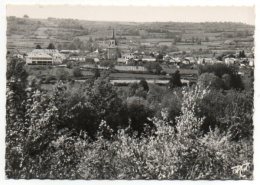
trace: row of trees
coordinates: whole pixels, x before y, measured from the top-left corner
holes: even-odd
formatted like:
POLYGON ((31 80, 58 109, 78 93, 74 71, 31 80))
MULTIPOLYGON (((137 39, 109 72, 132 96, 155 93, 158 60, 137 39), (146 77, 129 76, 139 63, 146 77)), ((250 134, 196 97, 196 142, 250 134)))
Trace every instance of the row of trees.
MULTIPOLYGON (((55 49, 55 47, 53 43, 50 43, 47 47, 46 49, 55 49)), ((42 49, 42 47, 38 44, 37 46, 36 44, 36 49, 42 49)))

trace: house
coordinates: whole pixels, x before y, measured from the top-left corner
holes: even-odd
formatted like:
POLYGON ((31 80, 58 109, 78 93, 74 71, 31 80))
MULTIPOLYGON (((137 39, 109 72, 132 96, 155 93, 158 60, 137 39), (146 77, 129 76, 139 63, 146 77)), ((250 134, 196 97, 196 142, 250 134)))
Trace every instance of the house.
POLYGON ((193 57, 185 57, 185 59, 184 60, 190 61, 188 62, 192 64, 196 63, 193 57))
POLYGON ((172 46, 172 42, 170 41, 160 41, 162 42, 158 42, 158 46, 166 46, 171 47, 172 46))
POLYGON ((135 57, 133 53, 125 53, 127 54, 122 54, 122 57, 117 59, 117 62, 120 63, 128 64, 129 61, 134 59, 134 57, 135 57))
POLYGON ((176 57, 178 58, 171 58, 169 62, 171 63, 178 64, 181 62, 180 58, 176 57))
POLYGON ((201 65, 206 64, 214 64, 215 62, 216 61, 212 58, 200 58, 197 60, 197 64, 199 65, 203 64, 201 65))
POLYGON ((23 59, 25 57, 21 54, 17 53, 18 54, 15 54, 12 56, 20 59, 23 59))
POLYGON ((47 53, 50 54, 53 58, 53 64, 59 64, 63 63, 63 62, 66 58, 66 56, 65 55, 58 52, 58 50, 54 51, 56 52, 47 53))
POLYGON ((230 65, 236 64, 235 63, 236 59, 234 58, 225 58, 225 64, 230 65))
POLYGON ((71 56, 67 59, 71 61, 84 62, 86 61, 86 57, 84 56, 71 56))
POLYGON ((134 61, 141 61, 143 56, 142 56, 141 52, 137 51, 136 51, 133 53, 134 61))
POLYGON ((145 55, 145 56, 142 57, 142 61, 145 62, 155 62, 156 61, 156 57, 155 59, 154 57, 145 55))
POLYGON ((190 60, 186 58, 185 57, 182 61, 182 64, 190 64, 190 60))
POLYGON ((96 63, 101 61, 98 59, 100 58, 94 58, 94 62, 96 62, 96 63))
POLYGON ((168 55, 164 55, 166 56, 163 56, 163 61, 165 61, 169 62, 171 59, 172 58, 168 55))
POLYGON ((126 60, 134 59, 134 55, 131 53, 127 53, 129 54, 124 54, 123 53, 122 58, 128 59, 126 60))
POLYGON ((128 59, 124 58, 118 58, 117 61, 119 63, 128 64, 128 59))
POLYGON ((91 58, 92 59, 101 57, 100 56, 100 54, 98 50, 95 51, 87 54, 87 58, 91 58))
POLYGON ((153 46, 152 43, 148 42, 141 42, 140 44, 141 46, 145 46, 149 47, 153 46))
POLYGON ((254 65, 254 58, 248 58, 250 68, 251 67, 255 66, 254 65))
POLYGON ((80 50, 60 50, 60 53, 65 54, 76 54, 80 53, 80 50))
POLYGON ((147 69, 145 67, 141 66, 121 66, 117 65, 113 68, 116 70, 123 72, 127 71, 140 72, 147 72, 147 69))

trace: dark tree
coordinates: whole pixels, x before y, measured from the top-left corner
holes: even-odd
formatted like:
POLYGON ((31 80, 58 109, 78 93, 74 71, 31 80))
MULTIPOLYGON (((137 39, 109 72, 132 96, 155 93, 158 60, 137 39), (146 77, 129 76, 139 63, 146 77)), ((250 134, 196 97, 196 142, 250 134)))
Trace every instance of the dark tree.
POLYGON ((156 58, 156 60, 160 61, 161 60, 163 59, 163 54, 159 53, 156 58))
POLYGON ((147 81, 143 78, 142 78, 139 83, 139 86, 143 87, 143 88, 147 93, 149 91, 149 87, 147 81))
POLYGON ((238 73, 238 68, 235 66, 229 66, 225 64, 216 64, 212 65, 199 65, 198 68, 198 72, 200 76, 203 73, 212 73, 219 77, 220 79, 225 74, 229 74, 231 79, 230 81, 231 87, 232 88, 239 89, 243 89, 244 87, 244 85, 240 76, 238 73))
POLYGON ((78 67, 74 69, 73 72, 74 77, 82 77, 83 76, 81 71, 80 68, 78 68, 78 67))
POLYGON ((199 84, 199 85, 204 87, 205 88, 209 87, 211 88, 218 89, 222 89, 224 86, 223 81, 217 76, 212 73, 204 73, 200 75, 198 79, 197 84, 199 84))
POLYGON ((246 57, 245 54, 244 50, 243 50, 239 52, 239 56, 237 57, 241 58, 245 58, 246 57))
POLYGON ((130 127, 133 131, 137 131, 137 132, 139 136, 146 130, 143 129, 147 126, 151 128, 153 124, 152 123, 152 122, 148 120, 148 116, 149 117, 153 115, 153 112, 147 107, 144 99, 140 97, 133 97, 129 99, 128 100, 128 106, 127 104, 128 110, 128 114, 130 121, 130 127))
POLYGON ((100 73, 98 68, 97 65, 93 71, 94 75, 95 80, 96 79, 100 77, 100 73))
POLYGON ((181 81, 180 74, 179 70, 176 70, 172 75, 168 85, 169 88, 172 89, 176 87, 181 87, 182 85, 181 81))
POLYGON ((137 83, 131 83, 133 84, 129 84, 128 98, 129 97, 134 96, 136 92, 136 91, 138 88, 139 87, 137 83))
POLYGON ((58 71, 57 69, 57 76, 58 80, 63 80, 61 81, 65 80, 68 80, 69 76, 69 72, 68 71, 63 69, 59 69, 58 71))
POLYGON ((36 46, 36 49, 42 49, 40 45, 38 43, 36 46))
POLYGON ((50 43, 47 48, 48 49, 55 49, 55 47, 53 43, 50 43))
POLYGON ((224 86, 224 87, 226 90, 230 89, 231 85, 231 76, 228 74, 224 74, 222 75, 222 79, 224 86))
POLYGON ((160 74, 162 70, 162 68, 158 62, 150 62, 145 65, 145 66, 149 72, 155 73, 156 74, 160 74))

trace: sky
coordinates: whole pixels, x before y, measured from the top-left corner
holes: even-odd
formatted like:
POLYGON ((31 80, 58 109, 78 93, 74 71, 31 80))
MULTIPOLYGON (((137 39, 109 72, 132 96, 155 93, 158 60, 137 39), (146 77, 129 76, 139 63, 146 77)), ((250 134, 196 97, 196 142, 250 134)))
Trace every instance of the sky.
POLYGON ((145 22, 152 22, 156 21, 161 22, 169 21, 176 22, 240 22, 253 25, 255 24, 255 10, 253 6, 191 6, 179 6, 163 7, 141 6, 137 7, 131 6, 107 6, 61 5, 7 5, 6 10, 7 16, 11 16, 22 17, 26 14, 31 18, 46 18, 50 17, 61 18, 67 18, 87 20, 100 21, 122 21, 145 22))

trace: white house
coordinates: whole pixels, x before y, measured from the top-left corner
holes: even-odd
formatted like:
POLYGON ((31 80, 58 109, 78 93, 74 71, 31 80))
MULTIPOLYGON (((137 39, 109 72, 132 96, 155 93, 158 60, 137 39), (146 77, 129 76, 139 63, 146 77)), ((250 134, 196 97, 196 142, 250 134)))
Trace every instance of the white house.
POLYGON ((254 65, 254 58, 248 58, 249 64, 249 66, 253 67, 254 65))
POLYGON ((70 55, 69 60, 81 62, 85 62, 86 61, 86 57, 84 56, 71 56, 70 55))
POLYGON ((225 64, 229 65, 233 65, 235 63, 236 59, 234 58, 225 58, 225 64))
POLYGON ((156 60, 157 59, 151 56, 143 56, 142 59, 143 62, 155 62, 156 60))
POLYGON ((211 58, 199 58, 197 62, 197 64, 214 64, 215 62, 215 60, 211 58))
POLYGON ((170 41, 160 41, 162 42, 158 42, 158 46, 166 46, 171 47, 172 46, 172 42, 170 41))
POLYGON ((173 63, 177 64, 181 62, 180 58, 178 57, 174 58, 171 58, 169 62, 172 63, 173 63))
POLYGON ((185 57, 185 60, 187 60, 191 63, 193 63, 191 64, 195 63, 195 61, 193 57, 185 57))
POLYGON ((74 54, 72 53, 76 54, 80 53, 80 50, 60 50, 60 53, 65 54, 74 54))

